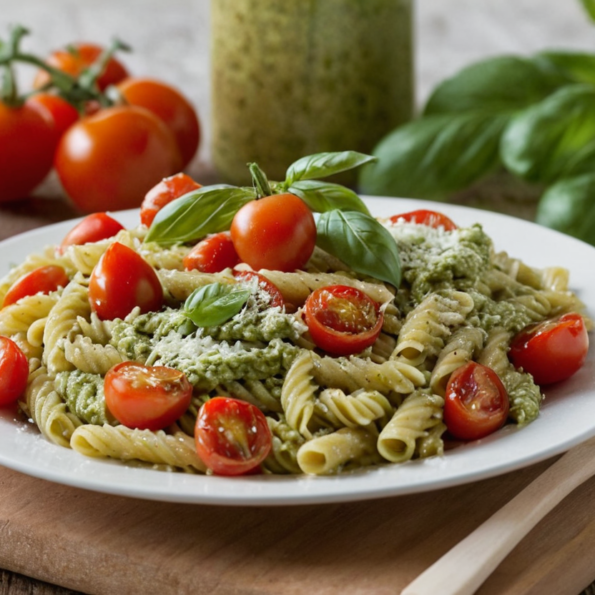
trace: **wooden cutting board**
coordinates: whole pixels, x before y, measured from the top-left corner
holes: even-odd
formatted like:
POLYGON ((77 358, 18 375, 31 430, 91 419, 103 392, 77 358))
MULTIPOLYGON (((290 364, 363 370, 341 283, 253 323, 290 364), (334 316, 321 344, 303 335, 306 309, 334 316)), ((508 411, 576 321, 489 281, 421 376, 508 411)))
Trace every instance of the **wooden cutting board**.
MULTIPOLYGON (((89 594, 166 595, 290 595, 315 594, 331 595, 396 594, 429 565, 494 512, 548 466, 550 461, 517 472, 469 485, 415 495, 346 504, 281 507, 222 507, 152 502, 89 492, 36 479, 0 467, 0 567, 89 594)), ((524 539, 480 590, 480 595, 576 595, 595 579, 595 481, 590 481, 573 493, 524 539)))

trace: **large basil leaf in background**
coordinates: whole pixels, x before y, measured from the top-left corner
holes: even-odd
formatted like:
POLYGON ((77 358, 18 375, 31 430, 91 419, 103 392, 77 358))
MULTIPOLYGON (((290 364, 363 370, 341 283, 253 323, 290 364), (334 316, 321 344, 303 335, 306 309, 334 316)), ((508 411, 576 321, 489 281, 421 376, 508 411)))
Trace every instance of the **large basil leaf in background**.
POLYGON ((543 225, 571 235, 595 246, 595 172, 584 175, 562 180, 550 187, 543 195, 539 203, 536 217, 536 221, 543 225))
POLYGON ((534 56, 533 60, 544 69, 556 70, 571 81, 578 83, 585 83, 595 85, 595 54, 577 52, 561 51, 545 51, 534 56))
POLYGON ((452 192, 463 188, 492 172, 500 165, 499 152, 500 137, 509 119, 508 115, 485 112, 432 115, 416 120, 398 128, 383 139, 373 152, 378 161, 362 169, 359 181, 361 192, 370 194, 432 199, 444 199, 452 192))
POLYGON ((514 112, 529 106, 549 95, 561 86, 569 82, 568 77, 553 68, 542 68, 540 63, 529 59, 511 56, 501 56, 475 63, 463 69, 437 86, 425 106, 424 115, 476 111, 488 111, 493 113, 514 112))
POLYGON ((592 20, 595 21, 595 0, 581 0, 583 6, 592 20))
POLYGON ((595 86, 577 84, 564 87, 538 104, 522 112, 513 118, 505 131, 502 139, 501 154, 505 166, 513 173, 531 182, 548 184, 561 178, 595 171, 595 86))

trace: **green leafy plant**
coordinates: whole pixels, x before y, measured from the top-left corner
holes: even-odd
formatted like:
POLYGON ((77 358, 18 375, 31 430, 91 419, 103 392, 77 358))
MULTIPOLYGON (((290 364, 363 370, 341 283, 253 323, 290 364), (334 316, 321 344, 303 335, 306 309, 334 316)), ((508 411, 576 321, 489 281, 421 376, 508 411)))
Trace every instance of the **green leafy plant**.
MULTIPOLYGON (((595 219, 595 54, 557 51, 545 51, 531 57, 500 56, 472 64, 438 85, 429 98, 419 118, 400 127, 387 135, 372 152, 379 159, 361 170, 360 191, 371 194, 442 200, 503 169, 519 179, 546 189, 538 206, 537 221, 595 245, 595 226, 585 223, 595 219)), ((589 16, 595 21, 595 0, 581 0, 589 16)))

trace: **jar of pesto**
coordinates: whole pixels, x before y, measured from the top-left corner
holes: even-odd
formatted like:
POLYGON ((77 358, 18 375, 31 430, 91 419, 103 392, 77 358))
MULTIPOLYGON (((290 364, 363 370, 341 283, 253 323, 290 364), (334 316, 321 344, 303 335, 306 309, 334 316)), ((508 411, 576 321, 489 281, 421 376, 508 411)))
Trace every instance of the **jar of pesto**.
POLYGON ((412 23, 412 0, 212 0, 212 82, 213 162, 222 178, 230 183, 245 184, 250 180, 246 163, 257 162, 272 180, 282 180, 289 165, 302 156, 327 151, 356 150, 367 154, 385 134, 411 117, 413 108, 412 23))

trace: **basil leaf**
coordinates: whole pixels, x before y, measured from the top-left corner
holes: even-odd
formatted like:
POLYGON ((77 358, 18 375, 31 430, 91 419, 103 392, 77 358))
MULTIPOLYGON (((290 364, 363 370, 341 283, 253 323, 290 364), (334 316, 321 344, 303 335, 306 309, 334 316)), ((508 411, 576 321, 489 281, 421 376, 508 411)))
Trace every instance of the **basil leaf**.
POLYGON ((463 188, 492 172, 500 165, 499 146, 501 135, 509 119, 508 115, 492 115, 485 113, 443 114, 428 116, 401 126, 382 140, 374 150, 379 162, 363 168, 359 180, 361 193, 402 197, 444 199, 452 192, 463 188))
POLYGON ((587 13, 591 19, 591 20, 595 21, 595 0, 581 0, 583 6, 587 13))
POLYGON ((565 51, 546 51, 536 55, 533 59, 541 68, 555 70, 561 73, 568 78, 570 82, 585 83, 595 85, 595 54, 565 51))
POLYGON ((437 86, 430 97, 424 109, 424 115, 476 111, 496 113, 508 113, 523 109, 546 97, 561 86, 569 82, 568 77, 553 69, 541 67, 540 63, 524 58, 509 56, 501 56, 477 62, 463 69, 437 86))
POLYGON ((400 286, 401 278, 401 261, 396 243, 386 228, 381 225, 378 221, 369 215, 355 211, 347 211, 331 210, 320 215, 317 222, 317 245, 324 250, 338 258, 357 272, 389 283, 396 287, 400 286))
POLYGON ((184 303, 184 314, 198 327, 204 327, 217 326, 227 321, 240 311, 250 296, 250 291, 246 289, 240 289, 232 285, 227 285, 219 283, 213 283, 194 290, 184 303))
POLYGON ((256 197, 254 190, 225 185, 203 186, 169 203, 158 212, 145 238, 145 242, 156 242, 162 244, 193 241, 210 233, 215 233, 229 229, 235 213, 245 204, 256 197))
POLYGON ((299 180, 313 179, 318 178, 325 177, 351 169, 375 160, 375 157, 352 151, 345 151, 343 152, 330 152, 320 153, 304 157, 293 163, 288 169, 286 175, 285 188, 289 187, 299 180))
POLYGON ((539 203, 536 218, 536 222, 575 237, 595 246, 595 172, 572 178, 562 180, 550 187, 543 195, 539 203))
POLYGON ((513 173, 531 182, 550 183, 564 177, 570 177, 595 170, 595 87, 583 84, 575 84, 561 89, 538 104, 522 112, 511 121, 502 138, 501 153, 505 165, 513 173))
POLYGON ((369 214, 369 210, 357 194, 351 190, 342 185, 312 180, 304 180, 293 183, 288 189, 288 192, 296 195, 302 199, 312 211, 319 212, 323 212, 335 209, 357 211, 369 214))

